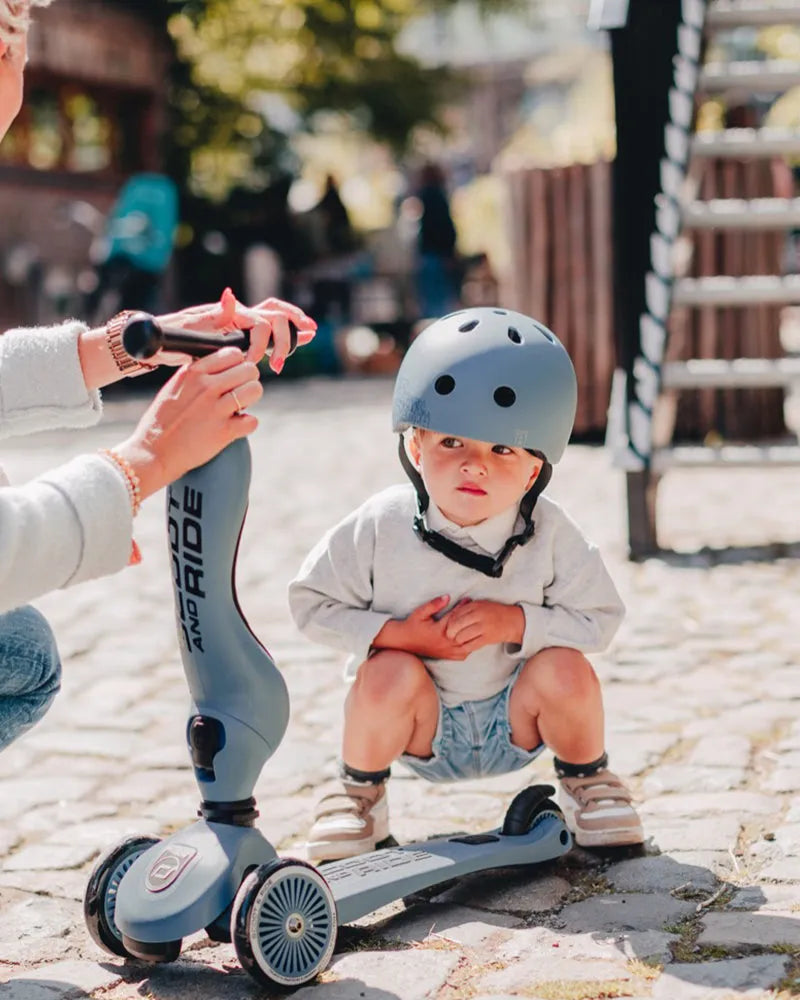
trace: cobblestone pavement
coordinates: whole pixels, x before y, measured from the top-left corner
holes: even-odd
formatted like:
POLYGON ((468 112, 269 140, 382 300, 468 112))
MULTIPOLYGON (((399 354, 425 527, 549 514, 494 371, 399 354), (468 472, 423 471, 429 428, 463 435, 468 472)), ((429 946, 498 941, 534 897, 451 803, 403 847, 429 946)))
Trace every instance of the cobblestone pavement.
MULTIPOLYGON (((538 870, 507 870, 478 876, 377 912, 343 933, 330 970, 299 996, 417 1000, 523 996, 531 1000, 585 1000, 620 996, 669 1000, 800 995, 800 661, 797 480, 791 471, 673 473, 661 487, 663 541, 675 552, 637 565, 625 561, 624 481, 600 448, 573 445, 550 487, 602 548, 630 611, 610 651, 595 661, 604 683, 612 764, 630 779, 640 801, 648 838, 645 852, 598 856, 580 850, 538 870)), ((238 965, 232 947, 195 935, 172 966, 126 965, 98 950, 85 931, 80 900, 95 856, 130 833, 163 835, 193 820, 198 798, 183 743, 187 694, 176 648, 164 537, 162 498, 147 501, 137 524, 144 565, 39 601, 56 630, 65 663, 64 689, 46 720, 0 758, 0 1000, 53 1000, 84 997, 213 1000, 258 996, 260 990, 238 965)), ((237 579, 243 611, 285 672, 294 707, 287 737, 257 783, 263 830, 284 854, 298 854, 317 788, 334 773, 343 694, 339 656, 306 642, 291 624, 285 598, 286 581, 322 530, 376 488, 401 480, 389 426, 390 383, 322 380, 269 386, 253 445, 255 472, 237 579)), ((516 789, 551 776, 550 759, 539 759, 526 773, 454 786, 430 786, 397 769, 391 783, 394 835, 401 840, 496 826, 516 789)), ((114 443, 126 434, 144 401, 124 400, 110 405, 102 426, 84 434, 48 434, 3 445, 4 463, 17 483, 79 451, 114 443)))

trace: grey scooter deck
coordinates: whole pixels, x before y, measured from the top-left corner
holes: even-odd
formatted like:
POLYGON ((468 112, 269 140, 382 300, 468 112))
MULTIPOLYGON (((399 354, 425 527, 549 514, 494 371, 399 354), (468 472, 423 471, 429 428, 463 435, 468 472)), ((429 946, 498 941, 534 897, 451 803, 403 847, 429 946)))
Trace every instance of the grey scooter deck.
POLYGON ((561 818, 552 813, 543 813, 529 833, 513 836, 503 835, 497 830, 486 833, 439 838, 395 848, 387 848, 353 858, 326 864, 320 869, 335 898, 339 922, 346 923, 406 895, 454 878, 480 870, 541 863, 562 856, 571 846, 571 837, 561 818))

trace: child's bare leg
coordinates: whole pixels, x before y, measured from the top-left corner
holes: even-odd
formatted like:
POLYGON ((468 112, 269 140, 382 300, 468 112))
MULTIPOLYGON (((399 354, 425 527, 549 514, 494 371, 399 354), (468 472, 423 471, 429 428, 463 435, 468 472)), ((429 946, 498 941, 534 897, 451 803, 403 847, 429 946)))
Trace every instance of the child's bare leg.
POLYGON ((511 692, 509 710, 512 743, 529 750, 544 742, 561 761, 584 763, 596 760, 604 753, 604 714, 600 684, 589 661, 577 650, 560 647, 550 647, 539 652, 524 664, 511 692))
POLYGON ((362 664, 346 700, 341 773, 336 786, 318 802, 307 844, 308 859, 315 862, 351 857, 373 849, 389 835, 389 815, 385 784, 389 765, 405 751, 420 757, 430 757, 438 720, 439 702, 435 687, 422 661, 410 653, 383 649, 362 664))
POLYGON ((509 708, 512 741, 525 749, 531 749, 543 742, 553 751, 560 790, 559 799, 568 824, 578 844, 591 847, 642 843, 644 833, 629 792, 621 780, 608 769, 604 745, 604 715, 600 685, 592 667, 581 653, 570 648, 553 647, 541 651, 524 664, 511 693, 509 708))
POLYGON ((382 650, 360 665, 356 678, 346 698, 342 759, 351 768, 366 772, 376 772, 386 768, 404 752, 421 757, 430 757, 438 720, 440 702, 433 682, 421 659, 404 651, 382 650))

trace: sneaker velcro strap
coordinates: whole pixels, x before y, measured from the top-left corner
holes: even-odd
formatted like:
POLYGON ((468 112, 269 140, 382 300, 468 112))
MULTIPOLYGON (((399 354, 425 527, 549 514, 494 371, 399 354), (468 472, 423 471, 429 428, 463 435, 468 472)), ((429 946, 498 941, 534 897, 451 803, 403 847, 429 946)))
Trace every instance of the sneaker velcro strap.
POLYGON ((597 785, 586 788, 580 789, 576 796, 580 801, 588 804, 600 801, 612 801, 631 802, 632 798, 630 792, 622 786, 602 785, 597 785))
POLYGON ((335 793, 324 798, 320 801, 315 810, 315 820, 327 816, 345 813, 352 813, 356 815, 362 815, 369 807, 371 802, 368 798, 340 793, 335 793))

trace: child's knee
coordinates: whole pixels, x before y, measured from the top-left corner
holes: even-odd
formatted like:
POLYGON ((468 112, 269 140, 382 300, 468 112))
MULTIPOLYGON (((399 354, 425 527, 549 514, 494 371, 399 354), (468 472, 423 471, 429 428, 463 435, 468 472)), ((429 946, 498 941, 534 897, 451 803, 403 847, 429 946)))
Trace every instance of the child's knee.
POLYGON ((577 650, 565 647, 552 647, 542 651, 527 661, 523 669, 523 676, 527 673, 529 682, 535 686, 540 695, 551 701, 569 699, 573 701, 582 701, 596 697, 599 691, 599 681, 591 664, 585 656, 577 650))
POLYGON ((48 622, 38 610, 30 606, 24 606, 0 615, 0 689, 16 695, 33 694, 54 696, 60 688, 61 674, 61 663, 54 634, 48 622))
POLYGON ((397 706, 411 703, 419 696, 425 684, 432 683, 423 662, 412 654, 393 650, 382 650, 360 665, 353 687, 353 693, 360 701, 377 707, 388 703, 397 706))

